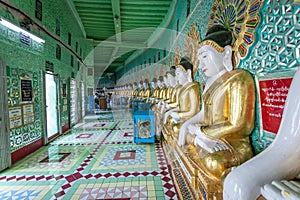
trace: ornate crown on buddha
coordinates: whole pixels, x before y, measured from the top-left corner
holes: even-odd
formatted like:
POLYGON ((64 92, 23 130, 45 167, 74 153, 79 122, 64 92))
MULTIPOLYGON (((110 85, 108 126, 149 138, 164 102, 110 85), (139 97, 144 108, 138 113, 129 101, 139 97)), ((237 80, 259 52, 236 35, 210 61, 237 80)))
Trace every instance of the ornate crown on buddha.
POLYGON ((186 57, 182 57, 179 64, 175 66, 177 67, 175 68, 180 68, 185 72, 187 72, 187 70, 191 70, 192 73, 193 68, 193 64, 191 62, 189 57, 185 56, 186 57))
POLYGON ((221 25, 214 25, 216 26, 212 26, 207 32, 205 37, 202 42, 199 43, 199 48, 206 45, 210 46, 215 49, 220 53, 224 51, 224 47, 228 45, 232 46, 232 35, 231 31, 227 30, 226 28, 221 25))

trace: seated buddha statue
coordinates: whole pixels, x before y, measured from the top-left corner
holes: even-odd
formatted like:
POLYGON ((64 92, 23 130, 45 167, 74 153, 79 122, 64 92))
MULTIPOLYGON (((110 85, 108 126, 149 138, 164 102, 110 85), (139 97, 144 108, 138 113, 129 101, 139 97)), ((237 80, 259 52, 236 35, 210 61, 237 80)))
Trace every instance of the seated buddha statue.
POLYGON ((155 113, 155 128, 156 136, 160 137, 160 135, 162 127, 161 119, 159 111, 160 109, 161 103, 165 98, 166 100, 167 88, 165 78, 164 76, 159 76, 157 83, 157 85, 159 89, 158 96, 155 101, 155 105, 151 108, 155 113))
POLYGON ((134 92, 133 88, 133 84, 131 82, 128 86, 128 92, 129 90, 128 95, 131 99, 133 96, 133 92, 134 92))
POLYGON ((138 98, 141 99, 142 98, 144 94, 143 81, 141 80, 138 85, 139 91, 138 98))
POLYGON ((134 99, 138 97, 139 92, 138 87, 138 85, 135 81, 133 84, 132 90, 133 88, 133 97, 134 99))
POLYGON ((165 102, 169 101, 171 96, 171 92, 173 89, 169 84, 167 73, 168 75, 169 71, 167 71, 165 76, 163 76, 164 84, 165 87, 161 90, 163 90, 162 92, 164 93, 163 96, 157 104, 155 108, 156 132, 161 134, 162 128, 163 121, 162 121, 164 112, 163 114, 161 111, 164 107, 165 102))
POLYGON ((156 89, 155 93, 152 93, 156 95, 151 98, 152 105, 151 103, 151 110, 152 110, 156 112, 157 107, 157 103, 162 99, 165 94, 164 91, 165 91, 164 89, 163 76, 159 76, 159 78, 157 80, 156 85, 156 89))
POLYGON ((172 108, 177 107, 173 104, 175 103, 177 99, 176 97, 177 91, 180 87, 177 80, 176 81, 175 66, 172 66, 168 72, 166 73, 167 77, 167 80, 170 88, 169 93, 169 98, 163 102, 163 104, 161 108, 161 113, 164 113, 172 108))
POLYGON ((250 143, 249 136, 254 126, 255 96, 255 91, 254 82, 251 74, 244 70, 239 69, 233 70, 232 59, 232 37, 231 32, 220 25, 215 25, 209 29, 204 39, 199 45, 198 53, 199 67, 208 78, 202 96, 202 107, 200 112, 188 121, 188 125, 186 130, 181 132, 178 139, 178 145, 183 146, 189 159, 193 161, 197 168, 211 180, 221 181, 233 167, 239 165, 252 157, 253 155, 250 143))
POLYGON ((127 95, 126 93, 127 99, 127 103, 130 108, 131 104, 132 103, 130 103, 133 97, 133 87, 131 83, 130 82, 127 86, 127 95))
POLYGON ((235 168, 231 171, 225 179, 223 195, 224 200, 228 200, 243 199, 248 200, 257 199, 262 194, 267 199, 287 199, 291 200, 296 199, 300 199, 300 186, 299 182, 300 166, 300 125, 299 121, 300 117, 300 97, 299 93, 300 81, 300 69, 298 69, 293 78, 285 103, 280 126, 274 141, 263 151, 246 162, 235 168))
POLYGON ((166 87, 164 82, 164 78, 163 76, 159 76, 157 83, 157 85, 159 89, 159 93, 157 98, 156 99, 156 103, 160 102, 161 100, 165 98, 166 94, 166 87))
POLYGON ((183 85, 179 84, 178 75, 177 77, 175 72, 175 76, 174 79, 170 80, 170 82, 174 82, 174 83, 176 86, 172 92, 170 102, 166 102, 164 109, 160 112, 163 112, 164 114, 163 120, 163 124, 165 124, 168 117, 169 117, 171 112, 178 110, 179 101, 179 97, 180 91, 183 85))
POLYGON ((145 79, 143 83, 143 91, 144 89, 143 99, 144 101, 148 99, 149 97, 150 99, 151 94, 151 90, 149 86, 149 82, 148 79, 145 79))
POLYGON ((165 75, 163 76, 163 80, 164 88, 161 90, 163 90, 162 93, 163 93, 162 97, 158 103, 157 103, 156 107, 156 111, 159 112, 161 109, 165 101, 168 101, 170 97, 170 93, 171 87, 170 89, 169 83, 167 77, 167 75, 165 75))
POLYGON ((199 83, 193 82, 192 75, 193 66, 187 57, 183 57, 180 62, 176 67, 175 73, 178 80, 178 84, 182 86, 179 92, 178 101, 178 106, 165 115, 164 118, 166 119, 163 127, 163 131, 164 135, 172 135, 177 138, 180 128, 183 122, 187 120, 199 112, 200 106, 200 94, 199 83))
POLYGON ((151 86, 152 90, 151 95, 148 102, 152 104, 153 104, 155 100, 158 96, 159 90, 157 84, 157 79, 155 78, 153 78, 151 82, 151 86))

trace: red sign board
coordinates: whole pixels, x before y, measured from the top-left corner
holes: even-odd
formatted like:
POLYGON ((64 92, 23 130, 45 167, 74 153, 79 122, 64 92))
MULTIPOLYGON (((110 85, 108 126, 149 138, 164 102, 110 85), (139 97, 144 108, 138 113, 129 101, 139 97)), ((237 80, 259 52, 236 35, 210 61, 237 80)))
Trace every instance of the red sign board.
POLYGON ((259 81, 260 102, 261 108, 262 122, 263 128, 264 130, 272 133, 277 134, 281 121, 285 103, 286 98, 291 84, 292 78, 280 78, 282 79, 263 80, 259 81))

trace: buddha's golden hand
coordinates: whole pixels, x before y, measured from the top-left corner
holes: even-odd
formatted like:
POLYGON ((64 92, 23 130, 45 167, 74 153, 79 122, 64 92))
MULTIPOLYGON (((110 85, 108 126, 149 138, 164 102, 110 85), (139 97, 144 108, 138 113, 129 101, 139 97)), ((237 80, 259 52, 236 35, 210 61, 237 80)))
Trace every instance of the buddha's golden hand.
MULTIPOLYGON (((220 141, 217 141, 209 138, 204 134, 202 132, 200 128, 201 127, 197 127, 197 128, 194 133, 196 136, 194 140, 194 145, 197 146, 197 145, 204 149, 210 153, 213 153, 219 151, 228 150, 229 148, 227 145, 220 141)), ((196 127, 191 127, 191 129, 194 128, 196 127)))

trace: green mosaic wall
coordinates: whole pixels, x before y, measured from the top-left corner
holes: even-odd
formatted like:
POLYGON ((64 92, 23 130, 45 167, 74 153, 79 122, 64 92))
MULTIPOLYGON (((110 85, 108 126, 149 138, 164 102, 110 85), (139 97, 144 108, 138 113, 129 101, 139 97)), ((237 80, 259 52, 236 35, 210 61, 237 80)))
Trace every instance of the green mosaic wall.
MULTIPOLYGON (((74 54, 68 50, 58 41, 42 31, 39 31, 32 28, 30 32, 46 41, 43 45, 32 40, 30 46, 25 45, 21 43, 19 34, 1 25, 0 26, 0 56, 5 62, 7 66, 7 78, 9 107, 20 105, 20 100, 18 92, 20 92, 20 74, 26 75, 32 79, 34 94, 34 110, 35 122, 15 129, 11 129, 11 153, 41 138, 44 131, 43 110, 42 106, 43 96, 41 70, 45 70, 45 66, 46 60, 54 64, 54 74, 58 74, 60 78, 60 87, 66 82, 67 94, 66 98, 61 98, 61 125, 69 124, 70 108, 70 102, 66 99, 70 99, 70 79, 72 72, 77 81, 84 80, 86 75, 84 68, 79 62, 74 54), (61 48, 61 59, 56 59, 56 48, 58 44, 61 48), (73 68, 71 65, 71 54, 74 58, 74 63, 73 68), (78 73, 78 65, 80 65, 81 69, 78 73)), ((76 54, 83 60, 88 55, 92 48, 91 45, 85 42, 84 37, 78 25, 70 11, 65 1, 42 1, 42 22, 35 17, 35 1, 31 0, 10 0, 9 4, 23 11, 33 20, 42 26, 53 35, 58 38, 76 54), (58 19, 60 23, 60 36, 56 35, 56 22, 58 19), (72 33, 71 45, 68 45, 68 33, 72 33)), ((7 10, 4 5, 0 3, 0 17, 1 17, 19 26, 19 20, 16 16, 16 12, 12 9, 7 10)))
MULTIPOLYGON (((245 59, 241 61, 239 67, 248 70, 256 77, 257 75, 266 76, 271 78, 279 75, 282 76, 292 77, 295 72, 300 66, 300 3, 295 3, 292 1, 284 0, 278 1, 266 0, 262 9, 261 10, 261 23, 257 32, 257 41, 245 59)), ((258 102, 257 104, 257 114, 256 121, 257 125, 252 137, 256 153, 260 152, 270 145, 276 136, 261 129, 261 119, 258 115, 260 114, 258 102)))
POLYGON ((34 118, 34 122, 17 128, 11 129, 10 134, 10 143, 12 152, 35 141, 40 139, 42 136, 42 118, 41 114, 42 108, 42 104, 41 99, 42 101, 41 74, 38 72, 34 72, 18 68, 12 68, 7 65, 7 75, 8 101, 9 107, 14 106, 19 106, 20 104, 21 93, 20 90, 20 76, 30 78, 32 81, 34 101, 33 102, 34 118))

